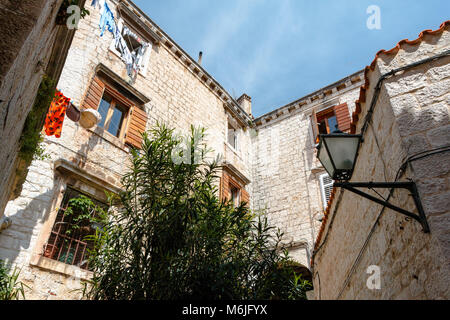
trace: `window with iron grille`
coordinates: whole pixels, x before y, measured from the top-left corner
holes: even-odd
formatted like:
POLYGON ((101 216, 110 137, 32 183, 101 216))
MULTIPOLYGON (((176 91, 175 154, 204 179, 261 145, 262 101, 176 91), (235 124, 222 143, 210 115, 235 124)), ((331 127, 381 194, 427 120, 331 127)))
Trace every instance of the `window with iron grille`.
POLYGON ((319 177, 320 181, 320 189, 321 187, 322 198, 324 209, 326 209, 331 196, 331 193, 333 189, 333 184, 334 182, 328 174, 324 174, 319 177))
MULTIPOLYGON (((67 215, 65 214, 71 199, 79 198, 82 195, 87 196, 72 188, 67 187, 54 224, 48 240, 44 247, 44 257, 67 264, 77 266, 85 270, 89 270, 88 257, 89 250, 93 250, 93 242, 86 240, 86 237, 95 235, 96 230, 96 226, 92 223, 88 221, 76 222, 76 214, 67 215)), ((102 207, 106 209, 107 205, 91 198, 95 205, 102 207)))

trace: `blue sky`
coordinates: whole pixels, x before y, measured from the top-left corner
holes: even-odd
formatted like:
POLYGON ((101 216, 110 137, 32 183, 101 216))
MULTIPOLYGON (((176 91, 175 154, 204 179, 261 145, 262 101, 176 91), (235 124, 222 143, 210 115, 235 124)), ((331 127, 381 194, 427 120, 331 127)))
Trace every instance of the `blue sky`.
POLYGON ((203 66, 235 99, 245 92, 252 97, 254 117, 262 115, 308 94, 357 71, 370 64, 378 50, 391 48, 404 38, 415 39, 423 29, 437 29, 442 22, 450 19, 450 0, 387 0, 383 1, 367 0, 225 0, 133 0, 138 6, 193 58, 197 59, 199 51, 203 51, 203 66), (381 30, 369 30, 365 24, 370 15, 365 12, 370 5, 378 5, 381 10, 381 30))

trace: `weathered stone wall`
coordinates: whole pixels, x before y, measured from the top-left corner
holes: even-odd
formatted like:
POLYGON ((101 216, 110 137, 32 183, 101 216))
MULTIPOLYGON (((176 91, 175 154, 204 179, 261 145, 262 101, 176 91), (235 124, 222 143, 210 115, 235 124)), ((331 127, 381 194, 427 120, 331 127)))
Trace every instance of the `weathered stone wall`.
MULTIPOLYGON (((285 108, 286 112, 282 110, 273 112, 273 116, 269 115, 256 120, 257 124, 256 131, 252 138, 253 160, 253 179, 252 188, 253 209, 264 212, 267 216, 270 224, 279 228, 284 232, 284 242, 289 248, 291 257, 306 266, 310 267, 310 256, 320 223, 319 219, 323 214, 324 205, 322 200, 319 177, 325 172, 317 160, 311 121, 312 109, 316 110, 341 104, 347 103, 352 113, 359 91, 359 87, 362 83, 362 74, 359 80, 354 79, 353 83, 348 79, 344 79, 337 83, 330 89, 325 90, 333 93, 318 99, 304 99, 308 102, 299 107, 285 108), (335 89, 347 83, 347 87, 341 90, 335 89)), ((320 96, 322 92, 318 92, 312 96, 320 96)))
MULTIPOLYGON (((398 181, 416 181, 431 231, 428 235, 424 233, 419 223, 389 209, 381 214, 382 206, 346 191, 337 190, 328 219, 314 258, 314 282, 316 299, 448 299, 450 295, 449 259, 450 255, 449 229, 450 205, 449 189, 450 169, 450 155, 448 151, 435 153, 429 151, 446 146, 450 140, 449 128, 450 88, 450 61, 449 56, 420 65, 386 79, 383 84, 374 110, 373 119, 364 137, 352 181, 394 181, 400 168, 405 160, 422 152, 421 157, 411 162, 398 181), (381 289, 370 290, 366 284, 370 276, 367 271, 370 266, 380 267, 381 289)), ((389 71, 441 53, 450 48, 450 36, 448 29, 434 35, 426 34, 417 44, 403 44, 397 54, 380 54, 374 70, 368 73, 370 83, 358 122, 356 132, 360 131, 374 94, 374 88, 381 75, 389 71)), ((395 190, 391 202, 399 207, 416 212, 413 200, 406 190, 395 190)), ((389 190, 380 190, 383 196, 387 197, 389 190)))
MULTIPOLYGON (((58 263, 40 262, 38 257, 43 251, 43 246, 53 225, 58 206, 69 177, 55 169, 58 160, 66 160, 85 172, 93 175, 115 187, 120 188, 120 178, 127 170, 129 152, 128 147, 101 129, 86 130, 66 118, 63 128, 61 139, 46 138, 46 153, 52 157, 47 161, 33 161, 20 197, 9 203, 6 209, 6 215, 12 219, 13 225, 0 235, 0 258, 7 259, 22 269, 21 279, 32 289, 26 292, 27 299, 76 299, 80 297, 79 293, 71 291, 78 268, 67 268, 58 263)), ((133 87, 152 100, 145 107, 149 117, 148 128, 158 121, 164 122, 184 134, 188 134, 191 124, 207 128, 207 144, 215 150, 215 154, 222 154, 226 160, 240 170, 242 174, 250 178, 250 134, 248 130, 242 133, 240 139, 241 151, 236 152, 228 149, 226 142, 227 118, 223 100, 195 74, 181 62, 179 58, 162 43, 153 45, 147 75, 140 74, 133 87)), ((127 81, 125 66, 116 54, 109 50, 113 38, 111 33, 107 32, 101 38, 98 25, 100 18, 99 12, 87 5, 92 14, 82 20, 76 33, 57 87, 77 105, 81 103, 95 73, 95 68, 101 63, 127 81)), ((95 194, 94 186, 85 184, 85 191, 90 194, 95 194)), ((115 13, 115 1, 109 1, 111 8, 115 13)))
POLYGON ((0 4, 0 27, 2 31, 2 40, 0 46, 0 120, 1 147, 0 158, 0 216, 2 216, 10 193, 10 187, 15 175, 15 169, 18 152, 18 144, 26 117, 31 109, 43 74, 46 69, 51 53, 57 31, 54 21, 62 0, 26 0, 22 1, 2 0, 0 4))
MULTIPOLYGON (((229 112, 224 107, 228 94, 160 30, 155 30, 164 40, 153 45, 147 73, 138 75, 133 87, 151 100, 145 107, 149 117, 148 128, 160 120, 186 134, 192 124, 207 128, 209 146, 253 182, 246 187, 251 197, 251 207, 256 211, 265 210, 271 224, 282 229, 291 257, 309 268, 312 248, 318 232, 323 206, 318 177, 325 172, 316 159, 310 119, 312 110, 345 103, 354 111, 363 77, 358 73, 256 120, 254 129, 245 126, 240 135, 238 151, 227 144, 227 121, 229 112)), ((449 223, 448 154, 441 153, 415 161, 401 179, 413 178, 417 182, 432 230, 431 235, 421 233, 418 223, 407 220, 388 209, 370 234, 381 208, 375 204, 346 192, 337 193, 331 209, 334 217, 327 220, 326 231, 314 260, 314 281, 316 298, 324 299, 345 298, 448 298, 449 223), (379 265, 382 273, 382 290, 368 290, 365 285, 368 265, 379 265), (369 234, 368 244, 357 264, 352 268, 369 234)), ((21 278, 31 289, 26 291, 28 299, 77 299, 81 294, 71 291, 79 286, 75 276, 88 277, 77 268, 38 259, 53 225, 61 198, 68 183, 79 183, 79 189, 98 197, 102 187, 120 188, 120 179, 127 167, 129 151, 125 145, 99 128, 86 130, 66 118, 61 139, 46 138, 46 151, 51 160, 33 162, 19 198, 8 203, 5 213, 14 223, 0 235, 0 259, 7 259, 22 269, 21 278), (76 168, 75 172, 60 171, 61 159, 76 168)), ((383 86, 371 126, 365 136, 354 179, 365 181, 393 181, 398 168, 408 156, 444 145, 449 141, 449 71, 447 57, 388 79, 383 86)), ((128 82, 125 66, 118 56, 109 49, 113 38, 109 32, 100 38, 98 11, 88 6, 92 14, 81 21, 70 50, 58 87, 79 106, 82 101, 100 62, 128 82)), ((47 59, 45 37, 51 37, 51 28, 46 24, 47 30, 28 45, 41 49, 42 56, 27 57, 25 51, 20 54, 1 86, 0 99, 25 107, 25 103, 17 103, 20 99, 32 101, 34 97, 27 88, 37 89, 42 71, 38 75, 21 77, 19 70, 35 66, 39 60, 47 59)), ((431 37, 417 46, 407 46, 393 59, 387 55, 382 57, 370 78, 373 87, 381 73, 442 51, 449 43, 447 31, 440 37, 431 37)), ((14 112, 8 116, 4 132, 20 134, 16 126, 25 120, 25 114, 14 112)), ((414 211, 412 202, 405 192, 396 191, 392 202, 414 211)), ((0 153, 0 167, 11 162, 7 156, 14 147, 5 145, 5 152, 0 153)), ((36 25, 44 26, 46 17, 40 16, 36 25)), ((367 101, 371 100, 373 88, 367 93, 367 101)), ((110 0, 114 13, 117 1, 110 0)), ((363 104, 362 120, 368 107, 363 104)), ((48 1, 43 10, 47 10, 52 2, 48 1)), ((2 120, 6 114, 2 103, 2 120)))

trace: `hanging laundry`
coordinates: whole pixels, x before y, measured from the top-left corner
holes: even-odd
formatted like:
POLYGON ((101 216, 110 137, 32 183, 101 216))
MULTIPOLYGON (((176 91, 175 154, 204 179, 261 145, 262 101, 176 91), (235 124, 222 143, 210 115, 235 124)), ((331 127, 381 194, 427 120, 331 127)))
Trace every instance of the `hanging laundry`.
POLYGON ((93 0, 91 4, 92 7, 96 8, 99 3, 99 0, 93 0))
POLYGON ((98 4, 100 8, 100 12, 101 16, 99 26, 101 30, 100 36, 102 37, 106 28, 113 33, 116 49, 120 54, 122 60, 126 66, 128 76, 133 79, 141 69, 143 64, 143 59, 150 44, 146 42, 140 37, 136 33, 132 32, 129 28, 123 25, 123 21, 120 17, 116 23, 114 16, 107 3, 106 0, 93 0, 91 5, 95 8, 98 4), (137 48, 133 48, 132 45, 127 43, 126 38, 128 41, 130 36, 140 44, 137 48))
POLYGON ((133 72, 136 72, 135 63, 137 54, 135 50, 131 51, 123 35, 127 36, 134 35, 126 26, 123 26, 123 20, 120 18, 116 25, 116 29, 114 34, 115 38, 115 46, 116 50, 120 53, 122 61, 125 63, 128 75, 133 79, 133 72))
POLYGON ((56 138, 60 138, 63 124, 67 109, 70 103, 70 98, 65 97, 60 91, 57 91, 54 98, 52 102, 48 113, 46 117, 44 128, 45 128, 45 132, 47 136, 51 136, 55 135, 56 138))
POLYGON ((133 65, 134 61, 133 56, 127 45, 125 40, 121 34, 119 34, 116 43, 119 44, 115 47, 119 52, 121 56, 122 61, 125 63, 127 70, 128 75, 132 74, 133 65))
POLYGON ((149 45, 148 43, 144 43, 137 49, 136 56, 134 60, 133 68, 135 71, 136 72, 140 71, 143 66, 143 60, 149 47, 149 45))
POLYGON ((132 65, 127 65, 127 68, 129 76, 132 77, 133 70, 136 73, 140 71, 142 67, 143 63, 143 59, 149 46, 149 43, 145 42, 137 35, 131 31, 128 27, 125 26, 124 25, 122 35, 123 33, 123 37, 131 37, 135 39, 140 45, 140 46, 136 48, 132 48, 133 50, 131 53, 132 58, 133 62, 132 65))
POLYGON ((101 16, 99 26, 101 30, 101 32, 100 36, 103 36, 104 32, 107 26, 109 32, 115 34, 116 25, 115 23, 114 16, 108 5, 105 0, 100 0, 101 12, 101 16))

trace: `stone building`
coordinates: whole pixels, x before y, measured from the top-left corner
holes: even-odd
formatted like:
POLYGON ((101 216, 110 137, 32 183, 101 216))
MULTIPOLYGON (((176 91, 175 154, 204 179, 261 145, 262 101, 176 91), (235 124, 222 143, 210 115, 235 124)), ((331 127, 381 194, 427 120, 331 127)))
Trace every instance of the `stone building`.
MULTIPOLYGON (((59 241, 65 237, 60 227, 64 222, 62 210, 70 198, 82 193, 101 203, 106 201, 104 191, 119 192, 121 188, 120 179, 127 169, 130 147, 140 147, 140 134, 158 121, 166 123, 186 134, 192 124, 207 128, 207 144, 223 157, 220 197, 248 201, 253 210, 266 212, 271 223, 285 233, 284 244, 294 259, 313 273, 316 298, 397 298, 396 294, 374 295, 365 292, 360 280, 365 276, 365 270, 359 270, 345 295, 338 295, 334 286, 342 284, 354 254, 359 248, 359 240, 368 234, 366 224, 374 222, 359 218, 380 209, 376 205, 332 189, 333 182, 316 159, 316 144, 319 133, 330 133, 337 129, 349 133, 358 129, 366 111, 364 102, 370 100, 376 77, 390 69, 443 52, 449 46, 447 25, 437 32, 400 50, 395 59, 383 54, 371 71, 359 71, 309 95, 256 119, 252 115, 252 98, 245 94, 235 100, 201 65, 201 61, 192 58, 130 0, 107 0, 109 7, 125 33, 137 36, 126 45, 131 49, 144 46, 140 70, 131 76, 122 59, 113 34, 99 29, 100 11, 87 5, 91 14, 80 22, 72 43, 57 87, 78 106, 85 110, 96 109, 104 118, 96 127, 86 129, 76 122, 65 119, 61 138, 47 137, 45 143, 50 159, 33 161, 19 197, 9 202, 5 213, 14 223, 0 234, 0 259, 5 259, 22 268, 21 280, 28 285, 27 299, 78 299, 78 279, 89 278, 88 267, 82 263, 88 243, 69 237, 67 247, 59 241), (344 211, 335 220, 332 231, 329 225, 333 211, 344 211), (343 199, 340 208, 334 209, 337 202, 332 199, 343 199), (367 93, 364 100, 360 89, 363 85, 367 93)), ((407 155, 443 144, 448 133, 448 72, 446 57, 424 65, 418 71, 388 80, 380 103, 399 108, 377 107, 373 127, 383 132, 382 153, 376 150, 370 137, 366 138, 364 156, 376 155, 371 161, 367 160, 356 176, 370 180, 380 180, 380 168, 376 158, 387 152, 397 158, 382 158, 397 164, 407 155), (426 127, 413 118, 407 118, 412 91, 419 113, 422 100, 431 106, 423 113, 431 126, 426 127), (398 117, 406 120, 406 135, 387 127, 388 123, 398 127, 398 117), (410 91, 400 92, 407 84, 411 86, 410 91)), ((439 272, 445 280, 443 262, 438 269, 438 262, 445 257, 448 225, 440 210, 432 229, 431 240, 414 241, 429 263, 425 272, 439 272)), ((447 208, 448 169, 425 165, 427 177, 424 181, 423 201, 428 203, 430 212, 447 208)), ((395 221, 378 230, 391 234, 381 234, 373 246, 387 248, 386 239, 399 242, 399 250, 414 237, 431 237, 408 231, 418 229, 412 222, 403 223, 403 235, 399 235, 395 221)), ((396 267, 406 269, 406 264, 397 253, 386 264, 399 261, 396 267)), ((390 277, 389 292, 403 280, 390 277)), ((389 212, 384 218, 402 220, 389 212)), ((426 297, 449 297, 440 292, 426 297)), ((373 264, 381 263, 379 251, 373 264)), ((407 297, 419 297, 408 292, 407 297)), ((411 179, 421 172, 410 174, 411 179)))
POLYGON ((251 98, 245 95, 236 101, 201 66, 198 62, 190 57, 167 35, 130 1, 108 1, 111 11, 132 32, 148 44, 142 68, 134 79, 130 78, 124 63, 114 45, 115 41, 111 32, 106 32, 101 36, 99 27, 100 11, 86 4, 91 14, 81 21, 72 43, 57 88, 78 107, 98 109, 105 121, 91 129, 85 129, 77 123, 65 119, 61 138, 46 137, 46 152, 51 159, 33 161, 19 197, 8 204, 5 213, 12 221, 12 225, 0 234, 0 258, 9 261, 22 268, 22 279, 32 289, 26 294, 29 299, 75 299, 79 297, 73 290, 78 278, 85 278, 89 276, 85 265, 80 265, 88 246, 80 239, 70 239, 71 248, 65 248, 60 240, 66 238, 59 228, 64 222, 60 208, 66 204, 69 198, 81 193, 101 202, 106 200, 104 191, 117 192, 121 189, 120 181, 128 166, 130 146, 140 147, 140 133, 159 121, 176 128, 181 133, 188 133, 191 125, 207 128, 207 145, 223 157, 223 175, 220 183, 222 195, 246 201, 249 197, 251 176, 251 150, 250 146, 251 98))

